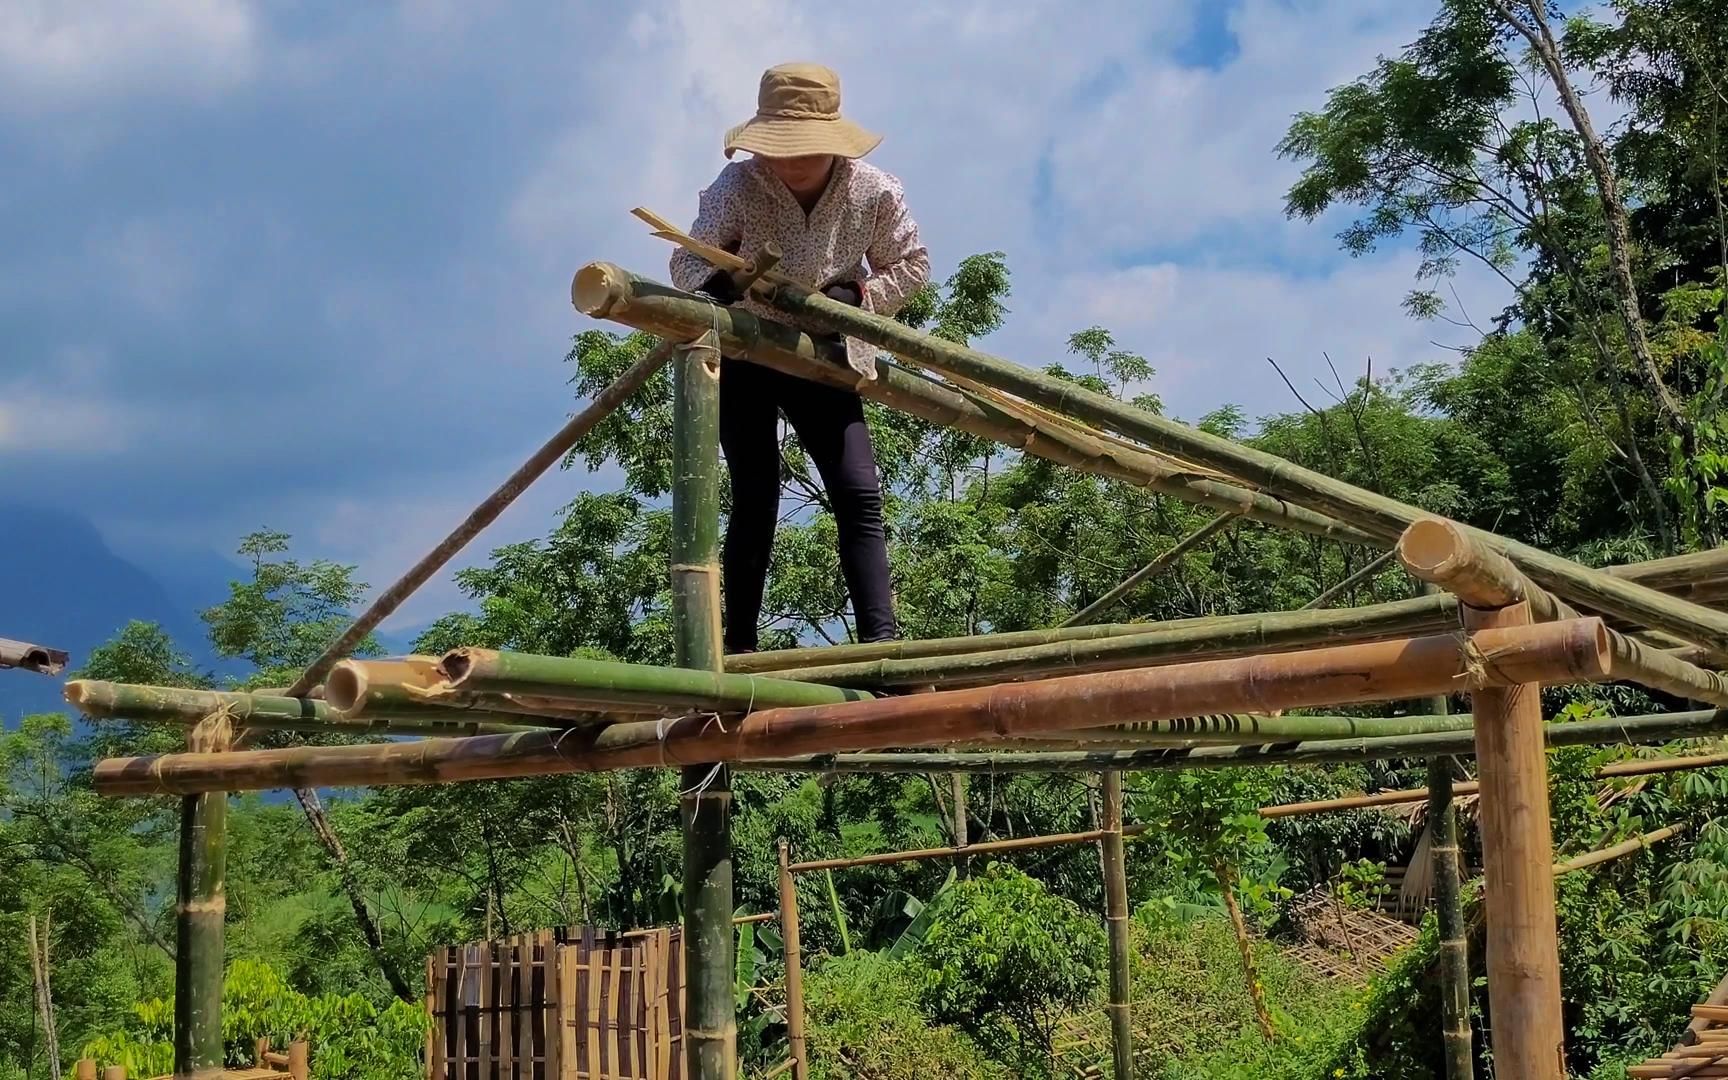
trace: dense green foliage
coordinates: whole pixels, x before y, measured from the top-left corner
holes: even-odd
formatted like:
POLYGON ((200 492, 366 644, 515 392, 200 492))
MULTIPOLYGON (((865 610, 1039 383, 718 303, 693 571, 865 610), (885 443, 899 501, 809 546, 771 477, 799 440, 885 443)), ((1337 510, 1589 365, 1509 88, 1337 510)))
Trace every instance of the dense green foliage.
MULTIPOLYGON (((1546 39, 1526 5, 1444 0, 1427 32, 1295 119, 1280 149, 1304 170, 1287 198, 1292 215, 1352 214, 1340 240, 1353 253, 1414 241, 1424 257, 1409 309, 1448 317, 1471 339, 1451 358, 1335 385, 1333 399, 1253 421, 1225 401, 1196 423, 1332 475, 1597 565, 1718 543, 1728 529, 1723 290, 1728 244, 1721 137, 1728 27, 1711 0, 1624 0, 1552 27, 1564 78, 1612 95, 1614 122, 1597 121, 1601 152, 1554 103, 1556 74, 1528 52, 1546 39), (1446 310, 1446 279, 1470 263, 1505 277, 1514 302, 1496 314, 1446 310), (1603 198, 1604 161, 1619 199, 1603 198)), ((242 1063, 255 1036, 312 1035, 317 1076, 410 1076, 419 1036, 407 1004, 424 953, 445 943, 568 923, 632 927, 676 920, 681 908, 675 777, 638 772, 337 794, 327 813, 347 860, 338 865, 290 801, 235 799, 228 871, 229 1055, 242 1063)), ((1406 818, 1373 811, 1263 823, 1254 806, 1422 781, 1419 765, 1389 762, 1354 767, 1153 774, 1128 779, 1129 816, 1153 827, 1127 850, 1135 922, 1135 1026, 1149 1068, 1167 1078, 1438 1076, 1431 931, 1363 992, 1308 974, 1278 952, 1289 899, 1321 884, 1365 904, 1381 865, 1409 861, 1417 841, 1406 818), (1243 911, 1276 1038, 1268 1045, 1256 1026, 1225 895, 1243 911)), ((938 862, 864 867, 800 879, 814 1067, 820 1077, 1029 1077, 1105 1061, 1101 1012, 1101 878, 1095 849, 1043 849, 956 880, 938 862)), ((135 1073, 162 1068, 163 1005, 172 988, 174 801, 95 799, 86 782, 94 758, 178 747, 181 733, 44 716, 0 732, 0 943, 21 942, 30 915, 52 919, 52 982, 63 1053, 125 1058, 135 1073)), ((1212 515, 871 406, 868 413, 884 476, 898 608, 907 634, 926 636, 1044 627, 1072 615, 1212 515)), ((1555 753, 1555 844, 1567 856, 1674 822, 1691 825, 1685 838, 1562 880, 1560 905, 1569 1053, 1574 1073, 1600 1078, 1669 1043, 1728 962, 1728 781, 1720 771, 1666 776, 1602 792, 1582 775, 1625 749, 1555 753)), ((421 650, 469 644, 660 663, 669 660, 669 386, 664 372, 595 432, 566 465, 615 471, 619 487, 577 495, 542 539, 507 546, 456 578, 471 602, 424 633, 421 650)), ((802 859, 948 842, 953 813, 945 777, 744 775, 735 781, 737 906, 750 912, 775 906, 774 840, 785 836, 802 859)), ((241 541, 250 572, 206 618, 214 650, 247 666, 246 686, 282 685, 329 641, 366 590, 349 567, 292 558, 290 536, 265 530, 241 541)), ((1156 619, 1297 607, 1364 564, 1374 553, 1239 522, 1127 594, 1107 617, 1156 619)), ((824 494, 794 437, 784 440, 785 511, 765 607, 764 645, 845 641, 851 631, 824 494)), ((966 831, 973 840, 1092 828, 1098 794, 1089 777, 973 777, 966 831)), ((1009 318, 1010 267, 998 251, 969 257, 900 316, 956 342, 989 334, 1009 318)), ((1159 411, 1156 372, 1106 327, 1077 328, 1055 373, 1159 411)), ((84 676, 187 686, 213 685, 156 626, 132 624, 82 663, 84 676)), ((0 948, 0 1080, 48 1075, 26 953, 0 948)), ((784 1056, 776 940, 764 932, 740 974, 742 1055, 755 1068, 784 1056)), ((648 338, 585 330, 566 356, 575 395, 589 397, 649 348, 648 338)), ((1564 717, 1675 705, 1622 687, 1549 695, 1564 717)), ((1335 599, 1342 606, 1404 597, 1411 584, 1388 568, 1335 599)), ((1478 992, 1478 1038, 1493 1023, 1478 992)))

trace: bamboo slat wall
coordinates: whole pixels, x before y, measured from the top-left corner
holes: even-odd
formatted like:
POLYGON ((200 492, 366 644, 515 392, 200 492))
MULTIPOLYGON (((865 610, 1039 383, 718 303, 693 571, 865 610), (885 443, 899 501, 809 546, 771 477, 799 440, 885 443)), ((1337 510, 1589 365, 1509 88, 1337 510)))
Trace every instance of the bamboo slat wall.
POLYGON ((428 959, 428 1004, 434 1020, 428 1060, 429 1080, 680 1080, 683 1076, 683 953, 680 930, 666 929, 624 934, 587 927, 570 927, 441 949, 428 959))

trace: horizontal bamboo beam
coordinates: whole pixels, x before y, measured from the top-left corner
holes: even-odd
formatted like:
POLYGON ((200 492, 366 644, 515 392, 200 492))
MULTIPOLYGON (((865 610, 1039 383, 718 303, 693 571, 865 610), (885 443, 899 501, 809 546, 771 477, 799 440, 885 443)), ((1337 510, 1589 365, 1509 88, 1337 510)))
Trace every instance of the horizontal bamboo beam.
POLYGON ((1248 714, 1216 714, 1200 716, 1137 722, 1054 733, 1049 738, 1069 741, 1153 745, 1245 745, 1329 738, 1380 737, 1465 730, 1471 726, 1470 714, 1408 715, 1391 717, 1303 716, 1248 714))
MULTIPOLYGON (((1403 532, 1396 548, 1401 562, 1412 575, 1451 592, 1474 609, 1495 610, 1526 601, 1535 620, 1576 619, 1579 612, 1531 580, 1512 561, 1483 542, 1483 535, 1444 518, 1426 517, 1412 522, 1403 532)), ((1728 677, 1698 666, 1610 629, 1616 677, 1686 699, 1728 707, 1728 677)))
POLYGON ((546 727, 545 723, 509 713, 422 707, 394 712, 386 710, 359 720, 347 718, 326 701, 257 693, 222 692, 74 679, 63 688, 66 701, 90 719, 195 725, 214 713, 226 711, 234 723, 252 728, 322 734, 455 736, 512 734, 546 727))
POLYGON ((1325 609, 1193 618, 1145 625, 1141 632, 1103 637, 1058 640, 1052 643, 974 653, 904 659, 885 659, 785 669, 773 673, 780 678, 880 690, 933 686, 975 685, 1008 680, 1145 667, 1165 663, 1290 651, 1315 645, 1373 641, 1459 629, 1457 606, 1450 596, 1420 597, 1367 608, 1325 609))
MULTIPOLYGON (((1261 818, 1272 819, 1425 802, 1430 794, 1427 788, 1393 790, 1331 799, 1271 805, 1259 808, 1261 818)), ((1595 770, 1590 777, 1596 780, 1635 776, 1657 775, 1671 772, 1728 766, 1728 753, 1618 761, 1595 770)), ((1475 780, 1457 781, 1452 786, 1453 797, 1461 797, 1476 794, 1480 788, 1475 780)))
MULTIPOLYGON (((1020 409, 1011 410, 883 360, 877 364, 877 378, 870 380, 837 361, 838 349, 780 323, 760 319, 744 309, 724 307, 636 275, 608 263, 591 263, 578 271, 572 283, 572 301, 580 312, 647 332, 687 340, 712 329, 719 333, 722 351, 802 378, 857 391, 861 396, 944 427, 957 429, 1080 470, 1155 490, 1192 503, 1306 533, 1358 543, 1374 542, 1366 534, 1326 516, 1178 465, 1142 449, 1123 446, 1110 439, 1075 430, 1071 425, 1045 422, 1020 409)), ((1376 546, 1389 547, 1390 536, 1376 546)))
POLYGON ((1552 866, 1553 875, 1557 876, 1594 866, 1648 848, 1654 844, 1685 832, 1690 827, 1686 822, 1649 832, 1620 843, 1566 860, 1552 866))
MULTIPOLYGON (((793 874, 930 860, 1006 853, 1077 844, 1098 842, 1106 835, 1107 829, 1080 832, 1042 835, 983 842, 968 845, 878 853, 860 856, 793 863, 788 868, 793 874)), ((1123 827, 1122 834, 1125 838, 1143 834, 1147 830, 1145 825, 1131 825, 1123 827)))
POLYGON ((1465 687, 1601 680, 1611 672, 1606 630, 1598 619, 1481 632, 1467 638, 1450 635, 1316 649, 1310 652, 1214 661, 829 705, 763 710, 741 717, 692 715, 666 721, 617 724, 595 732, 573 730, 371 746, 315 747, 214 754, 192 753, 100 761, 92 772, 94 789, 106 795, 189 793, 200 791, 453 782, 649 766, 704 764, 899 746, 919 738, 951 741, 1192 715, 1212 707, 1258 711, 1422 697, 1465 687))
MULTIPOLYGON (((1341 521, 1389 542, 1412 523, 1428 515, 1426 511, 1302 467, 1277 456, 1165 418, 1067 380, 1019 366, 964 345, 939 339, 885 318, 784 284, 770 291, 768 301, 786 313, 874 345, 904 359, 943 374, 983 384, 1144 443, 1148 447, 1212 469, 1341 521)), ((1728 614, 1682 600, 1527 545, 1477 529, 1469 529, 1472 537, 1505 555, 1537 581, 1583 607, 1671 633, 1687 641, 1728 653, 1728 614)))
MULTIPOLYGON (((1202 625, 1215 616, 1167 621, 1105 624, 1054 629, 1041 629, 945 638, 793 648, 727 657, 728 672, 773 673, 782 677, 790 670, 887 660, 899 660, 981 653, 1061 643, 1135 635, 1202 625)), ((1664 590, 1689 591, 1693 599, 1728 600, 1728 582, 1710 580, 1696 587, 1674 581, 1673 560, 1657 560, 1605 568, 1605 572, 1639 583, 1659 582, 1664 590)), ((1378 634, 1382 625, 1399 625, 1399 620, 1411 617, 1412 601, 1395 601, 1352 608, 1368 635, 1378 634)), ((1718 561, 1728 568, 1727 547, 1712 550, 1700 571, 1715 573, 1718 561)), ((1444 598, 1430 597, 1425 600, 1436 611, 1453 608, 1452 622, 1433 625, 1459 626, 1453 602, 1444 598)), ((1276 611, 1265 616, 1291 614, 1276 611)), ((1254 618, 1250 615, 1227 618, 1254 618)))
MULTIPOLYGON (((1094 773, 1103 770, 1145 771, 1354 763, 1383 760, 1474 756, 1474 733, 1464 731, 1399 737, 1326 740, 1269 746, 1218 746, 1184 750, 1160 749, 1008 753, 907 752, 826 754, 792 759, 760 760, 740 765, 742 770, 783 772, 888 773, 964 772, 981 774, 1037 772, 1094 773)), ((1615 719, 1545 724, 1544 735, 1548 746, 1647 744, 1728 734, 1728 710, 1703 710, 1615 719)))
POLYGON ((637 709, 652 712, 681 712, 693 709, 743 713, 767 707, 798 707, 868 700, 871 693, 822 685, 813 680, 793 681, 771 677, 519 653, 463 647, 446 654, 439 665, 448 687, 459 692, 528 694, 581 706, 637 709))

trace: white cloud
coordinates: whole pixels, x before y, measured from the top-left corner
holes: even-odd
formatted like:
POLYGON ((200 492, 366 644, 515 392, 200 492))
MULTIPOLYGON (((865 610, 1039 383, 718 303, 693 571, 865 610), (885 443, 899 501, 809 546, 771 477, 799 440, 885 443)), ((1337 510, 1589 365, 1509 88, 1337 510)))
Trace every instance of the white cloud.
POLYGON ((66 347, 56 354, 50 380, 15 380, 0 382, 0 454, 54 455, 70 459, 90 459, 123 452, 134 446, 139 424, 120 404, 102 395, 101 386, 109 359, 101 350, 84 347, 66 347))
POLYGON ((135 94, 188 93, 202 95, 231 88, 248 80, 256 69, 258 26, 254 7, 245 0, 82 0, 76 4, 51 0, 11 0, 0 6, 0 100, 14 108, 52 108, 135 94))

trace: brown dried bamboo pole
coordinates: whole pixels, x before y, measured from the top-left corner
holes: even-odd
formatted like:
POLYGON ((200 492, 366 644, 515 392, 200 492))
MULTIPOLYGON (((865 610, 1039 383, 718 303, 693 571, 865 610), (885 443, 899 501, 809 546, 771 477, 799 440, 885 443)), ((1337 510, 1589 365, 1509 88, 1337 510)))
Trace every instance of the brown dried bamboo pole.
POLYGON ((345 659, 364 638, 510 506, 529 485, 566 456, 577 443, 640 388, 671 358, 678 344, 664 340, 611 383, 524 462, 433 549, 376 599, 301 675, 283 696, 303 697, 319 684, 339 660, 345 659))
MULTIPOLYGON (((1456 594, 1460 599, 1479 608, 1504 607, 1527 601, 1533 618, 1540 621, 1575 618, 1577 611, 1536 584, 1508 559, 1484 544, 1475 532, 1446 519, 1427 517, 1413 522, 1401 536, 1396 550, 1409 573, 1456 594)), ((1684 698, 1728 706, 1728 677, 1702 668, 1611 629, 1610 637, 1615 655, 1616 677, 1684 698)))
POLYGON ((787 1030, 794 1080, 808 1080, 808 1065, 805 1026, 805 1005, 802 980, 801 935, 795 877, 791 869, 788 841, 783 838, 778 842, 778 891, 785 971, 787 1030))
POLYGON ((1181 539, 1092 603, 1059 625, 1064 628, 1093 623, 1098 615, 1105 611, 1143 582, 1173 564, 1192 549, 1239 520, 1240 514, 1226 513, 1219 515, 1181 539))
POLYGON ((79 1058, 75 1065, 75 1080, 97 1080, 97 1064, 94 1059, 86 1058, 79 1058))
POLYGON ((1110 972, 1109 999, 1106 1006, 1111 1022, 1114 1075, 1118 1080, 1131 1080, 1134 1075, 1131 1005, 1130 919, 1126 880, 1123 816, 1123 788, 1121 772, 1112 770, 1101 774, 1102 821, 1101 840, 1110 972))
POLYGON ((1569 859, 1553 865, 1552 873, 1557 876, 1594 866, 1647 848, 1661 841, 1686 832, 1690 826, 1687 822, 1651 831, 1623 842, 1569 859))
MULTIPOLYGON (((1497 1073, 1533 1080, 1562 1080, 1565 1074, 1556 906, 1551 861, 1552 845, 1539 683, 1528 683, 1509 687, 1484 687, 1471 693, 1481 793, 1479 811, 1485 874, 1486 955, 1490 1005, 1495 1020, 1492 1043, 1497 1073)), ((1465 623, 1475 630, 1516 627, 1530 622, 1527 603, 1491 610, 1465 609, 1465 623)))
POLYGON ((290 1080, 309 1080, 310 1074, 308 1043, 303 1038, 290 1042, 288 1050, 286 1067, 290 1080))
POLYGON ((1319 609, 1339 595, 1363 581, 1371 578, 1396 557, 1396 548, 1381 553, 1374 559, 1344 579, 1319 594, 1303 606, 1302 610, 1319 609))
MULTIPOLYGON (((879 362, 877 379, 867 379, 832 359, 835 348, 778 322, 760 319, 744 309, 723 307, 605 263, 591 263, 578 271, 572 283, 572 304, 585 314, 665 336, 689 338, 718 326, 723 352, 806 379, 856 391, 859 395, 942 426, 957 429, 1084 471, 1156 490, 1195 504, 1311 534, 1356 543, 1377 543, 1368 534, 1323 515, 1184 467, 1149 452, 1135 450, 1073 429, 1072 425, 1041 422, 1020 410, 1012 411, 889 362, 879 362)), ((1383 536, 1377 546, 1390 544, 1390 536, 1383 536)))
POLYGON ((367 746, 307 747, 228 754, 191 754, 102 761, 92 771, 96 791, 112 795, 299 787, 447 782, 659 765, 741 761, 899 746, 923 739, 947 742, 1091 725, 1192 715, 1206 708, 1267 710, 1408 698, 1447 690, 1466 678, 1472 686, 1600 680, 1609 676, 1607 631, 1598 618, 1493 631, 1464 639, 1451 635, 1317 649, 1304 653, 1234 659, 820 706, 763 710, 738 719, 695 714, 670 721, 617 724, 595 732, 567 731, 367 746))
MULTIPOLYGON (((879 347, 924 367, 1025 397, 1028 401, 1142 442, 1149 447, 1217 471, 1332 516, 1382 540, 1390 540, 1426 513, 1414 507, 1301 467, 1279 457, 1184 425, 1060 378, 1027 369, 967 346, 938 339, 880 316, 844 305, 800 288, 782 285, 768 291, 766 299, 780 310, 879 347)), ((1601 612, 1675 634, 1689 642, 1728 652, 1728 614, 1683 601, 1510 539, 1470 528, 1471 538, 1507 555, 1536 579, 1572 601, 1601 612)))
MULTIPOLYGON (((1101 841, 1105 835, 1104 828, 1080 832, 1043 835, 983 842, 962 847, 951 846, 878 853, 854 857, 819 860, 791 864, 790 871, 795 874, 870 866, 1005 853, 1101 841)), ((1124 835, 1136 835, 1145 830, 1139 826, 1125 827, 1124 835)))
MULTIPOLYGON (((1262 807, 1259 812, 1264 818, 1278 818, 1431 801, 1431 787, 1386 791, 1373 794, 1262 807)), ((1631 760, 1613 763, 1595 770, 1591 775, 1591 779, 1608 779, 1617 777, 1651 775, 1680 771, 1728 766, 1728 752, 1681 757, 1631 760)), ((1477 781, 1453 782, 1450 789, 1454 797, 1476 794, 1479 789, 1477 781)))

